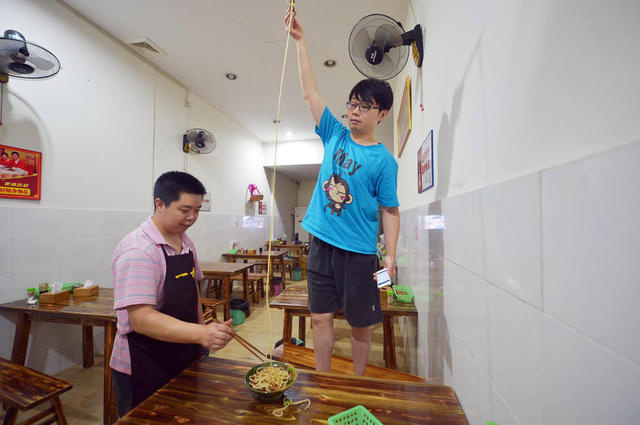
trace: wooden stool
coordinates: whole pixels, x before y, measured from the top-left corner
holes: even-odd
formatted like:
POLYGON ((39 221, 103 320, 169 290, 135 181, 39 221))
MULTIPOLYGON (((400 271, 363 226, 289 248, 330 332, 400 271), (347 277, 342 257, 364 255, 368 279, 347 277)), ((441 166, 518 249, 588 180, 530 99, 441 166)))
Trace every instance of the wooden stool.
POLYGON ((205 296, 209 297, 214 291, 216 298, 221 298, 221 294, 222 290, 221 288, 222 284, 220 280, 214 279, 204 278, 201 282, 201 288, 206 282, 205 296))
MULTIPOLYGON (((315 354, 313 350, 305 347, 299 346, 284 342, 281 351, 279 346, 273 353, 273 358, 277 360, 289 363, 297 367, 311 369, 315 369, 315 354)), ((388 379, 412 382, 426 382, 425 378, 396 370, 368 364, 365 370, 364 376, 368 377, 388 379)), ((333 355, 331 362, 331 373, 353 375, 353 361, 349 358, 333 355)))
POLYGON ((218 299, 205 298, 201 298, 200 300, 202 304, 205 308, 203 313, 204 323, 207 324, 212 323, 214 320, 217 321, 216 307, 220 306, 224 306, 226 304, 226 300, 218 299))
POLYGON ((8 409, 4 419, 3 425, 16 425, 18 410, 26 411, 47 401, 51 402, 51 407, 33 416, 19 425, 34 424, 43 419, 42 425, 56 422, 60 425, 68 425, 59 399, 59 395, 71 389, 72 385, 66 382, 45 374, 11 362, 0 357, 0 400, 8 405, 8 409))

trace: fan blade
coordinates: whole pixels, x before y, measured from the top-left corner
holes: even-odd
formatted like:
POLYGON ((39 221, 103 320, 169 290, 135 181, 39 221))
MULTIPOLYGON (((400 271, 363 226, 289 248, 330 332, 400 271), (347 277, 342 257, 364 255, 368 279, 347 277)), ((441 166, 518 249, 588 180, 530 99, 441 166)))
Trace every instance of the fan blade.
POLYGON ((378 46, 383 47, 396 47, 402 45, 402 40, 401 33, 398 28, 399 27, 389 24, 381 24, 376 30, 374 43, 378 46))
POLYGON ((52 69, 55 65, 54 63, 47 60, 39 57, 30 56, 26 59, 30 62, 38 69, 46 71, 52 69))
POLYGON ((0 48, 0 58, 11 58, 11 56, 19 52, 17 49, 1 48, 0 48))
POLYGON ((353 37, 351 45, 352 47, 352 54, 364 57, 366 53, 366 51, 373 43, 366 28, 363 28, 353 37))
POLYGON ((388 76, 394 72, 395 66, 393 61, 387 53, 383 57, 382 62, 374 67, 374 68, 383 78, 388 76))

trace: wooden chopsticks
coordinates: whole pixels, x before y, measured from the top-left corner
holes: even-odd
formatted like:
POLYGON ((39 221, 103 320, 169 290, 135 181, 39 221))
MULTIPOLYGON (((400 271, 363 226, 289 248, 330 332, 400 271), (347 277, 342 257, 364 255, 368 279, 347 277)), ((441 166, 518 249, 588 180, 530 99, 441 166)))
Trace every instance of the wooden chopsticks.
MULTIPOLYGON (((233 337, 236 341, 250 352, 254 356, 259 360, 263 362, 268 361, 269 357, 263 353, 261 351, 246 340, 234 332, 233 337)), ((214 318, 214 322, 221 323, 221 322, 214 318)))

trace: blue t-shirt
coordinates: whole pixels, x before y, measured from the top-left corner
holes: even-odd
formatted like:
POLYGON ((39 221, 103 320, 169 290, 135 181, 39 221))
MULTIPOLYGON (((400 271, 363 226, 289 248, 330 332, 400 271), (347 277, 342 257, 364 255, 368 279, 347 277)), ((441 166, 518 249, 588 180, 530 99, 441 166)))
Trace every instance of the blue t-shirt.
POLYGON ((375 254, 377 250, 378 216, 378 204, 384 207, 395 207, 399 205, 397 197, 397 178, 398 164, 383 144, 363 146, 354 142, 348 129, 325 108, 320 123, 315 132, 321 137, 324 147, 324 156, 310 204, 302 224, 307 231, 324 241, 339 248, 365 254, 375 254))

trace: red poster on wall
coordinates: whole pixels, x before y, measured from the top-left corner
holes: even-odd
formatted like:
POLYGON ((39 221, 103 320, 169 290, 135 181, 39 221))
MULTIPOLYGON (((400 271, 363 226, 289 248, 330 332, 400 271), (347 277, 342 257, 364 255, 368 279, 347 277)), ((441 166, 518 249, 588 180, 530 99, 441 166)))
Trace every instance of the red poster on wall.
POLYGON ((42 154, 39 152, 18 148, 2 145, 0 145, 0 197, 36 200, 41 200, 41 180, 42 154))

